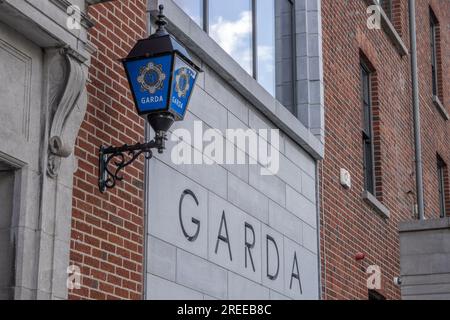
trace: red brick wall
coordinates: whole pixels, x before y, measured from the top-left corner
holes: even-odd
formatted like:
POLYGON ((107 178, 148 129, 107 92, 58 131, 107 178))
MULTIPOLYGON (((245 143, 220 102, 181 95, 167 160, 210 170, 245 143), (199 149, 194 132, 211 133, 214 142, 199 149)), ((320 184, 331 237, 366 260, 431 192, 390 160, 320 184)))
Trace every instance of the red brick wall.
MULTIPOLYGON (((322 202, 321 223, 322 277, 323 295, 325 299, 368 299, 365 270, 370 265, 379 265, 382 273, 382 288, 379 292, 389 299, 400 298, 400 289, 393 284, 393 277, 399 275, 399 254, 398 223, 412 218, 415 200, 414 147, 411 82, 409 56, 401 57, 383 30, 369 30, 366 26, 366 0, 351 0, 344 3, 326 0, 322 2, 326 138, 325 158, 321 165, 322 202), (361 197, 364 188, 363 165, 363 152, 361 139, 362 117, 360 74, 359 68, 360 50, 365 55, 376 70, 376 130, 379 136, 376 146, 377 165, 382 171, 377 182, 377 191, 382 190, 382 196, 377 193, 378 198, 390 211, 390 219, 383 219, 361 197), (339 183, 339 168, 348 169, 352 176, 352 188, 346 191, 339 183), (361 262, 357 262, 354 257, 357 252, 365 252, 366 258, 361 262)), ((440 154, 446 162, 450 164, 449 123, 444 121, 431 102, 431 78, 429 34, 428 1, 420 0, 417 9, 420 81, 426 212, 427 217, 437 217, 438 200, 437 193, 436 152, 440 154)), ((397 0, 395 6, 395 26, 400 27, 402 40, 409 47, 408 0, 397 0)), ((442 26, 449 25, 450 1, 430 0, 435 6, 442 26)), ((443 36, 441 31, 443 70, 449 70, 450 41, 443 36)), ((446 89, 445 103, 448 108, 450 87, 447 73, 443 82, 446 89)))
POLYGON ((97 24, 90 30, 89 39, 98 49, 93 58, 89 74, 90 82, 87 87, 89 99, 86 116, 80 130, 75 149, 75 154, 78 160, 78 168, 74 177, 72 224, 72 235, 70 256, 71 264, 81 267, 82 279, 81 289, 69 291, 69 299, 87 298, 92 299, 140 299, 142 295, 144 227, 143 200, 143 159, 138 160, 124 171, 124 181, 118 183, 117 187, 104 194, 100 193, 97 186, 98 172, 98 149, 100 145, 121 145, 125 143, 132 144, 143 140, 144 132, 144 121, 136 114, 123 69, 118 59, 126 56, 137 40, 144 37, 146 32, 145 0, 130 0, 126 1, 115 1, 90 7, 88 14, 97 24))
MULTIPOLYGON (((403 0, 391 0, 391 22, 394 27, 400 36, 402 36, 405 28, 407 25, 403 22, 407 21, 403 18, 407 15, 407 11, 403 11, 403 0)), ((385 5, 383 9, 388 11, 388 6, 389 2, 385 0, 385 5)))

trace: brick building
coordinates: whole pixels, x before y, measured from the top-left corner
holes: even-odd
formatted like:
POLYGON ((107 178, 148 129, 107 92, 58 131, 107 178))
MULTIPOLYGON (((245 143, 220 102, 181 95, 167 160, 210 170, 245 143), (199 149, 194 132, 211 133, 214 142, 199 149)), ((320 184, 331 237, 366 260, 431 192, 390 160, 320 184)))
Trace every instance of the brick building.
MULTIPOLYGON (((336 2, 322 5, 326 120, 325 156, 321 165, 322 177, 322 272, 324 297, 328 299, 364 299, 368 297, 366 268, 370 265, 378 265, 383 273, 381 294, 390 299, 400 299, 400 287, 394 284, 393 278, 400 276, 400 262, 398 228, 399 222, 417 218, 414 155, 414 137, 410 57, 403 48, 410 48, 408 13, 408 1, 392 1, 392 11, 385 16, 391 23, 383 22, 382 30, 369 30, 366 25, 367 17, 366 10, 368 1, 349 1, 344 8, 336 2), (369 89, 372 111, 374 180, 371 195, 367 196, 367 172, 365 168, 363 134, 365 123, 370 120, 364 119, 362 95, 361 66, 365 66, 369 79, 369 89), (349 191, 339 184, 340 168, 349 170, 352 178, 352 186, 349 191), (354 260, 357 252, 365 253, 366 257, 361 263, 354 260)), ((441 210, 439 204, 439 185, 437 173, 437 154, 448 164, 450 154, 448 114, 449 93, 448 80, 443 79, 443 70, 448 70, 448 16, 450 5, 449 1, 417 1, 417 32, 418 64, 425 205, 426 218, 439 218, 441 210), (441 106, 433 102, 430 35, 430 9, 434 12, 441 27, 438 34, 437 73, 441 106)), ((445 173, 445 197, 448 203, 448 173, 445 173)))
MULTIPOLYGON (((9 101, 17 91, 26 98, 18 104, 25 110, 21 122, 8 122, 1 127, 0 158, 0 187, 6 219, 0 219, 0 261, 5 261, 0 276, 0 297, 22 299, 352 299, 449 298, 449 246, 445 242, 449 237, 450 226, 445 216, 450 216, 449 147, 450 70, 450 0, 416 0, 418 89, 423 172, 424 215, 428 220, 417 221, 420 211, 417 201, 416 157, 408 0, 382 0, 381 6, 368 11, 378 0, 325 1, 315 0, 230 0, 226 2, 210 0, 130 0, 42 1, 40 6, 30 0, 5 1, 0 4, 0 60, 4 60, 1 76, 19 72, 10 91, 0 91, 9 101), (138 41, 154 32, 159 3, 164 5, 168 31, 187 49, 194 62, 202 67, 185 120, 172 126, 166 152, 147 161, 141 157, 123 170, 123 180, 103 194, 98 189, 98 154, 100 145, 117 146, 150 140, 155 134, 137 113, 121 61, 138 41), (247 160, 242 164, 220 163, 195 140, 195 133, 213 128, 226 146, 231 146, 247 160), (227 129, 252 129, 279 160, 277 169, 264 162, 225 133, 227 129), (176 163, 180 148, 209 161, 199 164, 176 163), (24 154, 13 147, 18 131, 28 144, 40 146, 24 154), (380 270, 381 286, 369 290, 367 270, 380 270), (37 121, 36 107, 28 101, 43 100, 41 122, 37 121), (263 134, 260 129, 279 129, 279 136, 263 134), (74 18, 80 25, 70 29, 66 17, 74 18), (380 29, 369 16, 380 14, 380 29), (394 283, 394 277, 402 277, 402 285, 394 283), (67 287, 67 277, 74 283, 76 287, 67 287), (270 174, 260 174, 265 165, 270 174), (362 252, 364 260, 355 259, 362 252)), ((0 104, 3 119, 12 119, 8 104, 0 104)))

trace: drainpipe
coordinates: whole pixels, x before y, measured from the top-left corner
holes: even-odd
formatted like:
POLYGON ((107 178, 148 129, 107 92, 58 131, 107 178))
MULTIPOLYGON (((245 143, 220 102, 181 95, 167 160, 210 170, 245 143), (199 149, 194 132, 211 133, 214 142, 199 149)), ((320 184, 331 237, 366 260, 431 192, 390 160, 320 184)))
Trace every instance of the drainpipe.
POLYGON ((418 85, 417 54, 416 29, 415 0, 409 0, 409 22, 410 30, 411 64, 412 81, 413 103, 414 126, 415 146, 415 160, 416 182, 417 203, 419 220, 424 220, 424 204, 423 181, 423 171, 422 152, 420 120, 419 97, 418 85))

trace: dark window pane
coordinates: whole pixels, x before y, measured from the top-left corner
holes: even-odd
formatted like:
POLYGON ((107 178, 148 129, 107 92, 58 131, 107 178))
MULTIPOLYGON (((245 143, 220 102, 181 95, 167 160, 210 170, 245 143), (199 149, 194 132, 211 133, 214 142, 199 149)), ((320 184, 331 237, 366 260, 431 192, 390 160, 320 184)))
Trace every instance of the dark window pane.
POLYGON ((294 22, 293 15, 295 14, 292 1, 286 0, 275 0, 275 24, 277 27, 275 31, 275 39, 276 43, 275 50, 276 72, 276 98, 293 113, 295 110, 295 99, 294 94, 295 80, 294 82, 295 64, 294 56, 295 42, 294 22))
POLYGON ((363 65, 361 67, 362 87, 362 95, 363 101, 365 104, 369 104, 370 102, 370 83, 369 72, 367 68, 363 65))
POLYGON ((362 98, 364 123, 363 129, 366 136, 370 138, 372 137, 372 123, 371 125, 372 119, 371 112, 370 85, 370 74, 367 68, 363 65, 361 65, 362 98))
POLYGON ((248 0, 209 0, 209 32, 211 37, 232 57, 251 75, 253 75, 252 16, 252 1, 248 0))
POLYGON ((365 180, 365 187, 367 191, 374 195, 375 195, 374 180, 373 156, 373 150, 372 141, 369 139, 364 139, 364 158, 365 180))
POLYGON ((369 138, 373 137, 372 136, 371 115, 371 109, 369 104, 364 103, 364 123, 363 130, 365 135, 369 138))
MULTIPOLYGON (((0 173, 0 191, 1 197, 0 203, 1 207, 0 218, 0 299, 5 300, 14 299, 15 273, 14 266, 15 268, 15 232, 13 228, 14 195, 15 174, 14 170, 2 170, 0 173)), ((6 164, 0 162, 0 167, 6 168, 6 164)))
POLYGON ((375 195, 374 161, 372 129, 372 116, 371 93, 370 87, 371 87, 370 77, 370 73, 368 68, 363 64, 361 64, 361 94, 363 113, 363 145, 364 159, 363 163, 364 169, 365 189, 372 194, 375 195))
POLYGON ((433 95, 438 95, 438 89, 437 68, 437 21, 433 13, 433 12, 430 11, 430 29, 431 35, 430 33, 431 43, 431 63, 432 81, 432 85, 433 95))
POLYGON ((442 160, 439 156, 437 160, 438 178, 439 187, 438 185, 439 195, 440 216, 445 218, 446 214, 446 210, 445 201, 446 203, 445 194, 445 177, 446 165, 443 160, 442 160))
POLYGON ((199 26, 203 28, 203 0, 174 0, 174 1, 182 10, 186 12, 186 14, 190 16, 190 18, 194 20, 199 26))

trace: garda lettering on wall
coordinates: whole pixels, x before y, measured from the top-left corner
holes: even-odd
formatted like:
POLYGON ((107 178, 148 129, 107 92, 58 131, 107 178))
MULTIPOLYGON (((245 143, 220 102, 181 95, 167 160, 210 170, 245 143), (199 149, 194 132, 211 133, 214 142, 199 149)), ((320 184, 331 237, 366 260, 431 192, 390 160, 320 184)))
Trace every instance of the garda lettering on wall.
MULTIPOLYGON (((219 250, 224 251, 230 262, 233 263, 233 251, 230 243, 236 241, 240 238, 242 241, 240 244, 240 249, 245 252, 244 260, 236 259, 236 252, 234 252, 236 264, 240 264, 251 273, 256 273, 255 258, 255 250, 259 249, 261 245, 256 246, 257 239, 255 229, 252 223, 247 221, 243 220, 241 225, 234 225, 233 227, 242 231, 243 235, 235 237, 238 239, 232 239, 229 229, 225 209, 220 216, 217 233, 210 245, 213 245, 215 255, 219 255, 219 250)), ((271 281, 276 281, 280 274, 280 270, 285 261, 280 261, 280 246, 284 243, 278 243, 273 236, 266 232, 263 236, 264 246, 266 251, 265 260, 264 276, 271 281)), ((201 226, 201 222, 193 217, 190 222, 195 225, 194 231, 190 234, 186 231, 184 223, 183 212, 183 203, 188 195, 198 206, 198 200, 195 194, 190 189, 185 189, 182 194, 179 203, 179 220, 181 229, 186 239, 191 242, 196 242, 201 226)), ((302 282, 300 274, 299 263, 295 250, 290 263, 291 267, 288 275, 289 279, 289 289, 292 290, 294 285, 298 293, 302 295, 302 282)))
MULTIPOLYGON (((154 163, 149 176, 159 183, 149 187, 149 227, 150 241, 155 238, 180 249, 181 257, 177 258, 174 272, 180 284, 189 287, 191 283, 208 283, 208 287, 221 286, 220 282, 223 278, 207 278, 215 272, 200 272, 188 262, 183 260, 186 254, 181 254, 184 251, 190 253, 195 261, 201 260, 202 270, 210 264, 212 269, 225 269, 264 287, 289 298, 298 299, 318 299, 318 259, 317 254, 305 248, 299 243, 284 234, 282 228, 273 229, 266 218, 249 215, 220 196, 191 181, 171 168, 161 163, 154 163), (180 275, 188 277, 189 281, 185 284, 180 275)), ((163 271, 156 270, 153 275, 167 277, 167 260, 165 260, 163 271)), ((149 261, 161 259, 159 253, 149 251, 149 261)), ((227 298, 228 296, 213 295, 200 289, 204 293, 220 298, 227 298)), ((234 288, 222 284, 230 292, 234 288)), ((192 288, 199 291, 197 284, 192 288)))

